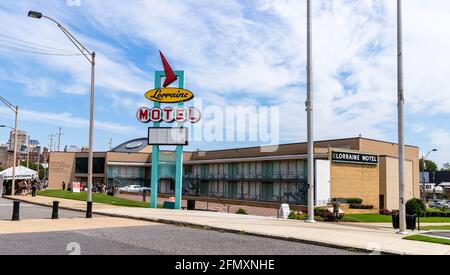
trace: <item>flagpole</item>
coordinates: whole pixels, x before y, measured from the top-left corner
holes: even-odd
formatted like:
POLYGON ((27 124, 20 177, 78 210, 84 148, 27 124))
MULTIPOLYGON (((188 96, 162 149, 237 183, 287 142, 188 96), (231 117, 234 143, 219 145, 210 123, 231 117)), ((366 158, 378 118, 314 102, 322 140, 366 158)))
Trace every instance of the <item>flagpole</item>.
POLYGON ((399 215, 400 227, 399 234, 407 234, 406 225, 405 193, 405 174, 404 167, 405 159, 404 124, 405 120, 404 115, 404 106, 405 102, 404 97, 404 90, 403 67, 403 45, 402 22, 402 0, 397 0, 397 34, 398 72, 397 70, 398 76, 398 137, 399 179, 399 215))
POLYGON ((307 123, 308 154, 308 163, 307 167, 308 171, 308 217, 306 221, 308 223, 315 223, 314 209, 315 205, 314 197, 315 193, 314 180, 314 144, 313 111, 313 88, 312 81, 313 83, 312 56, 312 31, 311 8, 311 1, 307 0, 307 100, 306 104, 307 114, 307 123))

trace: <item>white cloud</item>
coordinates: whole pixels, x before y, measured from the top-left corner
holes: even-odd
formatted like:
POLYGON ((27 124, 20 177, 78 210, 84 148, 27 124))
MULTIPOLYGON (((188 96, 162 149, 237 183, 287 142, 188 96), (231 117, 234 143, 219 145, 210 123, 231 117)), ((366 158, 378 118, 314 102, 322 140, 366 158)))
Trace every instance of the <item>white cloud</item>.
MULTIPOLYGON (((32 110, 22 109, 19 114, 20 120, 25 121, 32 121, 42 123, 51 124, 68 128, 89 128, 89 120, 83 119, 84 118, 75 117, 69 113, 56 113, 37 111, 32 110)), ((122 125, 118 123, 114 123, 102 121, 94 121, 95 129, 109 132, 122 134, 132 132, 137 130, 131 126, 122 125)), ((13 115, 10 110, 0 107, 0 116, 9 118, 13 119, 13 115)))

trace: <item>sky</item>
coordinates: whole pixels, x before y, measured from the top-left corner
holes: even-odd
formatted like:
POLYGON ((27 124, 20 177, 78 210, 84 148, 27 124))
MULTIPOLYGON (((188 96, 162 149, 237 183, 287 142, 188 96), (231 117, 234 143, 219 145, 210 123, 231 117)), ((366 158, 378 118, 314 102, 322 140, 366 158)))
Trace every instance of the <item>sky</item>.
MULTIPOLYGON (((46 147, 50 141, 49 135, 57 133, 60 126, 63 130, 61 145, 88 145, 90 65, 77 50, 52 21, 27 18, 28 10, 36 10, 63 23, 87 48, 97 53, 95 112, 95 150, 108 150, 111 138, 113 147, 132 139, 146 136, 148 126, 137 121, 136 112, 139 107, 152 105, 143 95, 154 86, 154 71, 162 69, 158 50, 163 51, 173 68, 186 72, 186 88, 192 90, 203 106, 203 126, 210 131, 221 131, 207 124, 217 118, 213 114, 228 107, 266 106, 279 109, 279 131, 275 141, 282 143, 302 142, 306 140, 306 115, 304 104, 306 97, 306 0, 132 0, 128 1, 112 0, 0 0, 0 95, 21 108, 19 126, 46 147), (64 54, 43 56, 42 52, 64 54)), ((359 136, 397 142, 396 0, 313 0, 313 57, 315 136, 317 140, 353 137, 359 136)), ((448 27, 450 23, 450 2, 446 0, 404 0, 404 46, 406 114, 406 143, 420 147, 422 155, 434 148, 439 149, 429 157, 440 165, 450 161, 450 101, 448 81, 450 73, 450 38, 448 27)), ((187 149, 200 150, 244 147, 265 144, 259 140, 232 140, 226 141, 205 139, 193 141, 187 149)), ((0 104, 0 124, 14 125, 13 113, 0 104)), ((0 143, 7 143, 9 130, 0 128, 0 143)))

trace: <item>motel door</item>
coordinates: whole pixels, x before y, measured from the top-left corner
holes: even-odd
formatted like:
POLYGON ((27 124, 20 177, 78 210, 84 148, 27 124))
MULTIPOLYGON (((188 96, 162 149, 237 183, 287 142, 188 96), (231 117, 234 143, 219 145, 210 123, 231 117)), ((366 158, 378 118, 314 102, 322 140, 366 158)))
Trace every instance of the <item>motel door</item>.
POLYGON ((261 191, 260 200, 263 201, 270 202, 268 201, 273 201, 273 183, 271 182, 263 182, 261 187, 261 191))
POLYGON ((238 194, 238 183, 236 182, 228 182, 228 198, 234 199, 237 198, 238 194))
POLYGON ((200 195, 203 196, 208 196, 209 194, 209 181, 201 181, 200 186, 200 195))

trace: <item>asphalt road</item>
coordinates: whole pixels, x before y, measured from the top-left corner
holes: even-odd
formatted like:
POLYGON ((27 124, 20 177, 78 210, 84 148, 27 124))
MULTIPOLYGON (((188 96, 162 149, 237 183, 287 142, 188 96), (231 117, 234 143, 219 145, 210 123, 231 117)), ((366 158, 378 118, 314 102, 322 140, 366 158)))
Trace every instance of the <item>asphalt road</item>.
POLYGON ((17 255, 67 255, 74 251, 82 255, 350 255, 358 253, 324 247, 291 242, 242 235, 195 229, 170 225, 163 225, 158 224, 142 227, 85 230, 81 231, 23 234, 0 235, 0 254, 17 255))
MULTIPOLYGON (((359 253, 312 245, 250 236, 197 229, 172 225, 149 223, 149 226, 117 228, 41 233, 9 234, 0 235, 0 255, 68 255, 72 253, 84 255, 351 255, 359 253)), ((51 215, 51 208, 21 203, 21 219, 49 219, 51 215)), ((0 220, 10 221, 12 213, 12 201, 0 199, 0 220)), ((60 210, 60 218, 83 218, 84 214, 77 212, 60 210)))
MULTIPOLYGON (((44 219, 51 218, 52 213, 52 209, 48 207, 44 207, 28 204, 21 202, 20 213, 20 220, 33 219, 44 219)), ((7 220, 11 220, 12 216, 13 206, 13 201, 0 198, 0 220, 6 221, 7 220)), ((73 211, 59 210, 59 218, 82 218, 85 214, 78 212, 73 211)))

